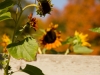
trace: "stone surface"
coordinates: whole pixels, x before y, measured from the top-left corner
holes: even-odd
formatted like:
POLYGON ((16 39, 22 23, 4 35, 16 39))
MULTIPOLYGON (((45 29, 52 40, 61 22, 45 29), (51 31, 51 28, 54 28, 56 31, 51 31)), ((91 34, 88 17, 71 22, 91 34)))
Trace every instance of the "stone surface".
MULTIPOLYGON (((26 62, 22 60, 17 60, 12 58, 11 61, 10 65, 13 67, 13 71, 17 71, 21 65, 23 68, 24 68, 26 64, 30 64, 36 66, 42 70, 45 75, 100 75, 100 56, 92 56, 84 55, 86 56, 80 55, 37 55, 37 61, 30 62, 26 62)), ((12 75, 29 75, 22 72, 17 72, 12 75)), ((2 71, 1 70, 0 75, 3 75, 2 71)))

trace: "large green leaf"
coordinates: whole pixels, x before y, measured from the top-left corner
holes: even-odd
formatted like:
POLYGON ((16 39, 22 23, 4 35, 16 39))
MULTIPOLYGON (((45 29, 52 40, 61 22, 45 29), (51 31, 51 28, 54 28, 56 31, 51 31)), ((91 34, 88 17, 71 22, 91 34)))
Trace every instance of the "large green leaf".
POLYGON ((91 28, 90 31, 100 33, 100 27, 95 27, 97 28, 91 28))
POLYGON ((44 75, 41 70, 37 67, 30 65, 27 64, 25 68, 21 70, 24 72, 28 73, 30 75, 44 75))
POLYGON ((87 47, 79 45, 76 45, 72 48, 74 49, 74 53, 91 53, 93 50, 87 47))
POLYGON ((38 44, 36 40, 31 37, 27 37, 27 38, 17 43, 13 43, 7 46, 9 54, 15 58, 18 59, 23 59, 27 61, 29 61, 36 60, 36 56, 38 49, 38 44))
POLYGON ((13 5, 13 1, 11 0, 6 0, 0 3, 0 9, 5 9, 7 6, 7 8, 13 5))
POLYGON ((7 13, 2 13, 4 14, 0 15, 0 21, 7 20, 7 19, 11 19, 11 13, 9 12, 5 12, 7 13))

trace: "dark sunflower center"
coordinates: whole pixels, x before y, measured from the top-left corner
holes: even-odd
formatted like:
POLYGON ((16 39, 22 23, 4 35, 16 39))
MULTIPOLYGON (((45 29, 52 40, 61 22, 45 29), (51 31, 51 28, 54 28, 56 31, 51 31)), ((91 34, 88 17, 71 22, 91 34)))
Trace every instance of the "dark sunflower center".
POLYGON ((48 31, 46 35, 45 35, 43 40, 47 43, 53 43, 56 39, 56 34, 53 30, 49 30, 51 31, 48 31))
POLYGON ((42 3, 41 1, 42 10, 43 14, 49 13, 51 10, 50 3, 49 5, 48 1, 43 1, 42 3))

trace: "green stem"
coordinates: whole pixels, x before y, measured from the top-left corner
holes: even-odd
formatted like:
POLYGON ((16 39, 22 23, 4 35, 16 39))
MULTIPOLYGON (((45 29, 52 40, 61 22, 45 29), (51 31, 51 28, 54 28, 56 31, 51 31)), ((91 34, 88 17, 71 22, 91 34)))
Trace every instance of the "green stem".
POLYGON ((20 0, 19 0, 18 5, 19 6, 21 11, 17 19, 17 12, 16 15, 15 27, 13 35, 12 42, 13 43, 16 41, 14 40, 16 32, 19 26, 18 24, 21 16, 23 12, 20 2, 20 0))
POLYGON ((68 48, 65 52, 64 55, 68 55, 71 51, 70 52, 70 47, 73 45, 69 44, 68 48))
POLYGON ((27 8, 32 6, 35 7, 39 7, 35 4, 31 4, 26 6, 22 9, 23 11, 27 8))
POLYGON ((40 48, 38 48, 39 55, 40 54, 42 54, 42 52, 40 48))
MULTIPOLYGON (((15 35, 17 30, 19 26, 18 24, 21 16, 23 12, 22 9, 22 8, 19 4, 19 6, 21 10, 20 14, 19 15, 18 19, 15 20, 15 27, 13 35, 12 42, 13 44, 15 41, 15 35)), ((4 69, 4 75, 8 75, 9 68, 9 64, 11 56, 9 55, 8 54, 8 59, 6 67, 4 69)))
POLYGON ((5 68, 4 69, 4 75, 8 75, 9 65, 10 60, 10 56, 9 54, 7 64, 5 68))
POLYGON ((16 23, 15 26, 14 32, 12 40, 12 44, 13 43, 16 41, 14 40, 16 32, 19 26, 18 23, 23 11, 22 10, 16 22, 14 23, 16 23))

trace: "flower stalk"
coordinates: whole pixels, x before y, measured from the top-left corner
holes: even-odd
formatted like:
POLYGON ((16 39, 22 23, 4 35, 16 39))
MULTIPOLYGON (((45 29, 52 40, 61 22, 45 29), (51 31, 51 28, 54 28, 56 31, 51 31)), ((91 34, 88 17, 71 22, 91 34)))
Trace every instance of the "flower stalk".
MULTIPOLYGON (((18 28, 18 24, 23 11, 22 12, 22 8, 23 7, 19 6, 21 10, 20 14, 19 15, 18 20, 16 17, 15 23, 15 27, 13 35, 12 42, 13 44, 15 42, 15 38, 16 32, 18 28)), ((8 70, 9 72, 9 64, 11 56, 9 55, 8 54, 8 59, 7 64, 4 70, 4 75, 9 75, 8 70)), ((17 15, 17 14, 16 13, 16 15, 17 15)))

